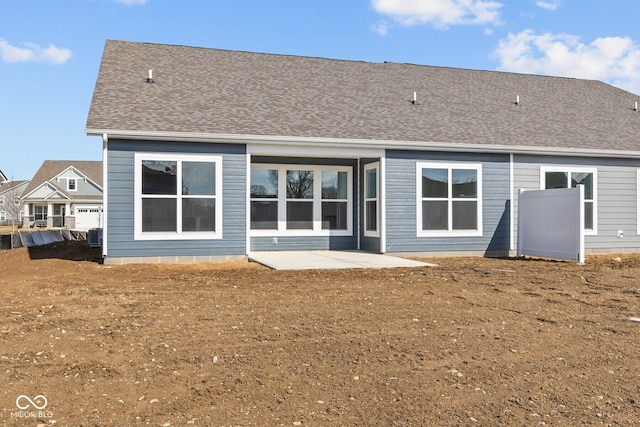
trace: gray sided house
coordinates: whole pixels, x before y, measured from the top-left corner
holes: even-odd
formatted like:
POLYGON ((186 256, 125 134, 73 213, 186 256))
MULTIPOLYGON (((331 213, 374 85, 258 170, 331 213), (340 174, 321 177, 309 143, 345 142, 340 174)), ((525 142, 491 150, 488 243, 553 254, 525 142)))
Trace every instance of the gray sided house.
POLYGON ((391 63, 374 63, 107 40, 88 117, 86 133, 103 138, 105 210, 104 253, 107 262, 180 261, 245 257, 253 251, 330 249, 428 255, 505 255, 515 251, 518 189, 542 189, 585 185, 586 252, 640 252, 638 192, 640 187, 640 114, 635 106, 640 97, 598 81, 391 63))
POLYGON ((32 179, 22 195, 23 213, 23 227, 46 227, 63 228, 84 231, 94 228, 102 228, 104 220, 103 216, 102 161, 85 161, 45 160, 32 179))
POLYGON ((0 226, 12 225, 19 226, 22 220, 21 197, 29 182, 25 180, 13 181, 7 180, 0 170, 0 226))

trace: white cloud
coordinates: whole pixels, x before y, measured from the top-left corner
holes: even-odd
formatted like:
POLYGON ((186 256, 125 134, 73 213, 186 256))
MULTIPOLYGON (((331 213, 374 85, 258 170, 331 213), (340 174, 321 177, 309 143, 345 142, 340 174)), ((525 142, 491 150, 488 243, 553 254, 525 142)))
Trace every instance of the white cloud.
POLYGON ((377 33, 382 36, 386 36, 388 32, 388 24, 385 20, 381 20, 372 26, 373 31, 377 33))
POLYGON ((120 3, 128 6, 131 5, 142 5, 146 4, 147 0, 114 0, 118 3, 120 3))
POLYGON ((509 34, 507 38, 500 41, 494 53, 500 63, 498 70, 525 73, 561 76, 601 80, 635 93, 640 93, 640 48, 630 37, 604 37, 596 39, 588 44, 581 43, 579 36, 564 34, 537 34, 532 30, 525 30, 517 34, 509 34))
POLYGON ((407 26, 422 24, 430 24, 437 28, 445 29, 452 25, 479 25, 490 24, 501 25, 499 10, 503 5, 497 1, 488 0, 371 0, 372 6, 378 13, 389 16, 401 24, 407 26))
POLYGON ((561 1, 559 0, 538 0, 540 1, 536 1, 536 5, 541 8, 551 11, 554 11, 558 9, 561 5, 561 1))
POLYGON ((59 48, 52 44, 46 47, 42 47, 36 44, 26 42, 25 47, 17 47, 13 46, 3 39, 0 38, 0 59, 4 62, 43 62, 53 64, 60 64, 64 63, 73 56, 71 50, 64 48, 59 48))

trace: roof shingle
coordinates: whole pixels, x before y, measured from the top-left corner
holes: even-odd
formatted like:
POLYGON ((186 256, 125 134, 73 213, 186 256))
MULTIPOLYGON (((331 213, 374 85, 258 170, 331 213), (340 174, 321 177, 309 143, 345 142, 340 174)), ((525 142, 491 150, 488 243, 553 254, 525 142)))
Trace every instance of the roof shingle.
POLYGON ((102 161, 85 161, 63 160, 45 160, 34 176, 25 190, 23 194, 28 194, 36 188, 48 181, 67 169, 72 166, 97 184, 102 187, 103 183, 102 166, 102 161))
POLYGON ((640 113, 632 110, 638 96, 599 81, 394 63, 376 63, 220 50, 214 49, 108 40, 106 44, 87 121, 87 132, 91 134, 107 130, 301 137, 337 138, 379 141, 411 141, 428 147, 430 143, 467 144, 574 149, 640 151, 640 113), (154 83, 146 83, 149 68, 153 70, 154 83), (414 91, 417 95, 418 105, 411 103, 414 91), (514 103, 519 95, 520 105, 514 103))

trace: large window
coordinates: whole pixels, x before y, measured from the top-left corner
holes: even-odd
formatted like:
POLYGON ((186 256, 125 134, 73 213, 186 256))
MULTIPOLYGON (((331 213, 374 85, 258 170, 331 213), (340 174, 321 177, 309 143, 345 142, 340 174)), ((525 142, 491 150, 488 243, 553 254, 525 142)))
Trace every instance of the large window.
POLYGON ((326 235, 347 235, 351 233, 352 225, 352 168, 341 166, 253 164, 251 172, 250 199, 251 230, 253 235, 326 235))
POLYGON ((251 228, 256 230, 261 229, 278 229, 278 170, 272 169, 251 169, 251 185, 250 189, 251 197, 250 207, 251 211, 251 228))
POLYGON ((48 206, 44 205, 35 205, 34 208, 34 220, 43 222, 47 220, 48 210, 48 206))
POLYGON ((365 236, 372 237, 379 237, 379 212, 378 207, 379 191, 378 178, 379 162, 366 165, 364 169, 364 221, 365 225, 364 232, 365 236))
POLYGON ((302 229, 313 230, 314 212, 314 208, 313 204, 314 200, 314 170, 286 170, 286 229, 291 230, 302 229))
POLYGON ((140 153, 136 155, 136 207, 135 211, 136 239, 174 239, 221 238, 221 230, 221 160, 220 156, 195 155, 149 154, 140 153))
POLYGON ((541 189, 568 188, 573 188, 579 185, 584 185, 584 225, 585 231, 595 235, 596 232, 597 217, 596 198, 596 169, 574 168, 565 168, 554 166, 541 167, 541 189))
POLYGON ((451 235, 470 236, 482 235, 481 165, 477 164, 417 163, 417 228, 418 236, 447 236, 451 235))
POLYGON ((322 171, 322 204, 321 208, 322 214, 322 228, 326 230, 346 230, 348 227, 348 222, 349 214, 348 209, 349 203, 348 190, 349 186, 348 179, 348 173, 344 171, 322 171))

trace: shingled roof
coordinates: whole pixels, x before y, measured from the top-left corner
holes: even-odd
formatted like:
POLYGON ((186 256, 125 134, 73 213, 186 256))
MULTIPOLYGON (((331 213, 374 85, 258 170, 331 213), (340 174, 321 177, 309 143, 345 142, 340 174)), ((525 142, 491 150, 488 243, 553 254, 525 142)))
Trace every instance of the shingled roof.
POLYGON ((21 180, 17 181, 8 181, 0 182, 0 195, 24 184, 28 182, 29 181, 24 180, 21 180))
POLYGON ((28 194, 35 189, 44 183, 49 181, 70 167, 73 167, 82 173, 96 184, 102 187, 103 183, 102 174, 102 161, 85 161, 63 160, 45 160, 32 179, 23 194, 28 194))
POLYGON ((87 134, 112 133, 142 137, 147 134, 214 136, 219 135, 289 137, 368 142, 402 146, 456 146, 495 147, 518 151, 530 148, 582 152, 624 152, 628 155, 640 155, 640 112, 634 110, 634 104, 640 97, 600 81, 393 63, 375 63, 232 51, 202 48, 108 40, 106 44, 87 121, 87 134), (153 83, 147 83, 148 69, 153 69, 153 83), (412 102, 415 91, 418 104, 412 102))

